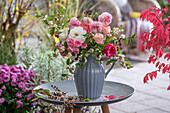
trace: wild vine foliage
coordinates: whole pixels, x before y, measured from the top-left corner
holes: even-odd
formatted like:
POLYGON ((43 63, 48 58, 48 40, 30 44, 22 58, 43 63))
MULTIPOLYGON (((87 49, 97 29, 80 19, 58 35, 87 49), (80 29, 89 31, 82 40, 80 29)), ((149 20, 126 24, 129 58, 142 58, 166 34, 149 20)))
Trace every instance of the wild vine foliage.
MULTIPOLYGON (((142 42, 140 45, 140 48, 143 53, 145 50, 149 50, 153 49, 154 53, 150 55, 148 62, 149 64, 152 63, 154 64, 157 69, 151 72, 146 74, 143 81, 145 83, 147 83, 149 79, 149 77, 152 81, 154 76, 155 79, 157 76, 157 72, 161 72, 162 74, 166 74, 168 73, 170 78, 170 62, 169 64, 170 56, 170 22, 170 16, 166 13, 168 12, 168 8, 160 9, 153 6, 148 9, 142 11, 140 17, 143 20, 147 19, 146 20, 151 22, 153 24, 153 28, 151 28, 149 32, 145 32, 140 35, 139 37, 142 42), (163 58, 167 62, 162 62, 158 59, 163 58), (165 49, 168 49, 168 52, 165 52, 165 49), (164 15, 164 18, 161 17, 164 15)), ((170 84, 169 87, 168 86, 167 90, 170 90, 170 84)), ((169 2, 170 0, 168 1, 169 2)))

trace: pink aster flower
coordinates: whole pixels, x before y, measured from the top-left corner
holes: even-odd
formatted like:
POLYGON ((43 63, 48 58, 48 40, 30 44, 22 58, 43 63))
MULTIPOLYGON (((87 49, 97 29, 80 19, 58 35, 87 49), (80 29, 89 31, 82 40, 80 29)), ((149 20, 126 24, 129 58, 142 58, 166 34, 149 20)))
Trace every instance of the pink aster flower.
POLYGON ((71 53, 73 52, 73 48, 70 46, 68 46, 67 51, 71 53))
POLYGON ((102 30, 102 23, 100 22, 92 22, 90 26, 90 30, 94 33, 100 33, 102 30))
POLYGON ((0 97, 2 94, 2 89, 0 89, 0 97))
POLYGON ((0 80, 0 85, 3 84, 3 81, 1 77, 0 80))
POLYGON ((20 82, 18 85, 18 86, 20 89, 24 89, 25 87, 25 83, 24 82, 20 82))
POLYGON ((20 108, 23 103, 19 100, 17 102, 16 100, 17 108, 20 108))
POLYGON ((68 38, 66 41, 68 46, 72 46, 73 48, 74 44, 74 40, 72 38, 68 38))
POLYGON ((75 47, 80 47, 82 43, 80 42, 82 41, 76 40, 74 43, 75 47))
POLYGON ((100 16, 99 14, 99 18, 98 18, 101 23, 105 26, 109 25, 112 21, 112 15, 110 13, 106 12, 102 13, 100 16))
POLYGON ((3 77, 3 81, 6 82, 8 82, 10 79, 10 74, 5 74, 3 77))
POLYGON ((4 98, 0 98, 0 104, 1 104, 6 100, 4 98))
POLYGON ((71 19, 69 23, 68 22, 69 29, 73 29, 75 27, 79 27, 80 25, 80 24, 79 20, 75 17, 71 18, 71 19))
POLYGON ((81 48, 86 48, 87 46, 87 44, 86 43, 82 43, 81 48))
POLYGON ((37 104, 37 102, 33 102, 32 104, 31 102, 31 105, 36 106, 37 104))
POLYGON ((27 100, 31 100, 33 97, 33 93, 32 95, 31 93, 27 95, 27 100))
POLYGON ((13 87, 17 86, 17 82, 12 81, 11 84, 11 86, 15 86, 13 87))
POLYGON ((104 38, 103 34, 99 33, 98 33, 93 37, 96 42, 97 43, 102 44, 104 38))
POLYGON ((18 92, 17 91, 16 95, 20 100, 22 97, 22 95, 18 92))
POLYGON ((111 58, 112 57, 116 54, 116 50, 115 45, 114 45, 111 43, 110 43, 105 46, 105 50, 103 51, 103 55, 105 53, 107 58, 111 58))
POLYGON ((3 87, 0 89, 5 90, 6 90, 6 87, 3 87))
POLYGON ((73 50, 75 54, 79 54, 79 49, 78 48, 74 48, 73 50))

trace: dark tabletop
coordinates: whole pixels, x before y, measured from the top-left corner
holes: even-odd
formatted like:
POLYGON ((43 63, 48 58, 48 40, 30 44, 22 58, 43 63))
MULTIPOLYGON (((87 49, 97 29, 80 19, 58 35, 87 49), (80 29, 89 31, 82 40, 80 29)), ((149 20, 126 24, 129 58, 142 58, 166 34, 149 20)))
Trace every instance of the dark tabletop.
MULTIPOLYGON (((99 99, 92 100, 92 102, 75 102, 76 106, 93 106, 97 105, 108 104, 118 102, 128 98, 129 97, 134 93, 134 89, 131 86, 124 84, 116 82, 105 81, 104 84, 102 95, 99 99), (123 96, 122 98, 118 98, 110 100, 104 101, 103 102, 104 98, 102 96, 109 96, 111 95, 115 95, 117 97, 123 96)), ((44 89, 48 89, 52 92, 54 92, 54 89, 50 87, 52 86, 50 85, 54 85, 58 87, 61 91, 66 92, 68 96, 73 96, 77 95, 77 93, 74 81, 72 80, 68 80, 64 81, 52 82, 40 85, 34 88, 35 89, 43 88, 44 89)), ((47 96, 37 93, 36 96, 42 96, 42 98, 41 99, 47 102, 55 104, 61 105, 65 102, 63 101, 59 101, 48 99, 47 100, 47 96)))

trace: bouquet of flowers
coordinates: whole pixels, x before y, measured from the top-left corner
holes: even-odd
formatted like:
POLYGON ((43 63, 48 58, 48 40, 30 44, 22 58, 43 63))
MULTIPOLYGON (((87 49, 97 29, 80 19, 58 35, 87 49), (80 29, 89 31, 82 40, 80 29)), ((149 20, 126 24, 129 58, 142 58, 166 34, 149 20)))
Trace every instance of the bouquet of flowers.
MULTIPOLYGON (((37 103, 36 101, 33 101, 31 100, 35 98, 31 90, 35 85, 34 83, 34 79, 36 78, 33 71, 21 69, 23 68, 20 66, 16 66, 0 65, 0 112, 3 113, 20 113, 31 112, 29 111, 36 107, 37 103)), ((41 82, 40 80, 39 82, 41 82)))
MULTIPOLYGON (((56 32, 55 36, 59 38, 60 42, 60 43, 56 44, 59 49, 60 54, 63 56, 68 56, 69 58, 67 61, 67 67, 70 71, 71 70, 73 69, 71 65, 74 62, 78 61, 80 62, 76 63, 77 68, 79 66, 84 67, 87 60, 86 61, 87 56, 91 54, 92 56, 96 57, 96 62, 98 62, 103 63, 104 57, 101 57, 105 55, 107 59, 107 61, 106 65, 110 65, 109 64, 114 62, 119 61, 120 65, 125 68, 131 68, 134 66, 131 66, 130 62, 124 62, 127 60, 123 57, 125 57, 122 53, 121 51, 122 47, 121 42, 124 41, 128 44, 128 41, 123 33, 122 25, 119 29, 114 27, 112 31, 109 25, 112 21, 112 15, 107 12, 104 12, 96 18, 96 15, 92 16, 93 15, 88 15, 81 20, 79 20, 75 17, 71 18, 71 19, 68 23, 68 28, 61 29, 56 32)), ((130 39, 134 38, 135 34, 130 38, 130 39)))

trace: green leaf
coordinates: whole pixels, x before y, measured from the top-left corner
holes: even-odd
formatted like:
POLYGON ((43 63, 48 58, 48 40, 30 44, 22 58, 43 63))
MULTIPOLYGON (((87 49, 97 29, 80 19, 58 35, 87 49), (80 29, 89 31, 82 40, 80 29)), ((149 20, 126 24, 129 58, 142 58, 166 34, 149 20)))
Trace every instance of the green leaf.
POLYGON ((112 62, 116 62, 117 60, 116 59, 112 59, 112 62))
POLYGON ((69 57, 67 60, 67 65, 69 65, 70 61, 69 57))
POLYGON ((65 40, 64 45, 67 49, 68 46, 66 41, 65 40))
POLYGON ((109 61, 105 64, 108 65, 112 62, 110 61, 109 61))
POLYGON ((128 44, 128 40, 126 38, 122 39, 124 40, 126 44, 128 44))
POLYGON ((106 46, 109 42, 110 44, 110 38, 107 37, 105 42, 106 46))
POLYGON ((120 29, 121 31, 123 28, 121 24, 120 29))
POLYGON ((122 53, 121 49, 118 49, 118 53, 121 54, 122 54, 122 53))
POLYGON ((136 34, 135 32, 130 38, 134 38, 136 34))
POLYGON ((80 63, 76 63, 76 65, 75 63, 76 67, 80 67, 80 63))
POLYGON ((93 58, 94 57, 98 56, 96 54, 92 54, 93 58))
POLYGON ((66 51, 65 49, 65 55, 69 54, 68 53, 67 49, 66 51))
POLYGON ((48 25, 49 25, 47 20, 44 20, 44 23, 48 25))
POLYGON ((131 45, 133 41, 130 37, 130 40, 129 45, 131 45))
POLYGON ((101 61, 100 60, 96 60, 97 63, 101 61))
POLYGON ((81 68, 84 68, 85 66, 85 64, 83 64, 82 63, 81 68))
POLYGON ((87 102, 91 102, 92 101, 88 98, 87 97, 85 101, 87 102))
POLYGON ((55 17, 56 16, 53 15, 49 16, 49 21, 52 21, 55 17))
POLYGON ((66 77, 68 75, 66 74, 62 74, 62 77, 66 77))
POLYGON ((50 35, 53 36, 54 35, 55 27, 52 27, 51 31, 50 29, 50 35))

